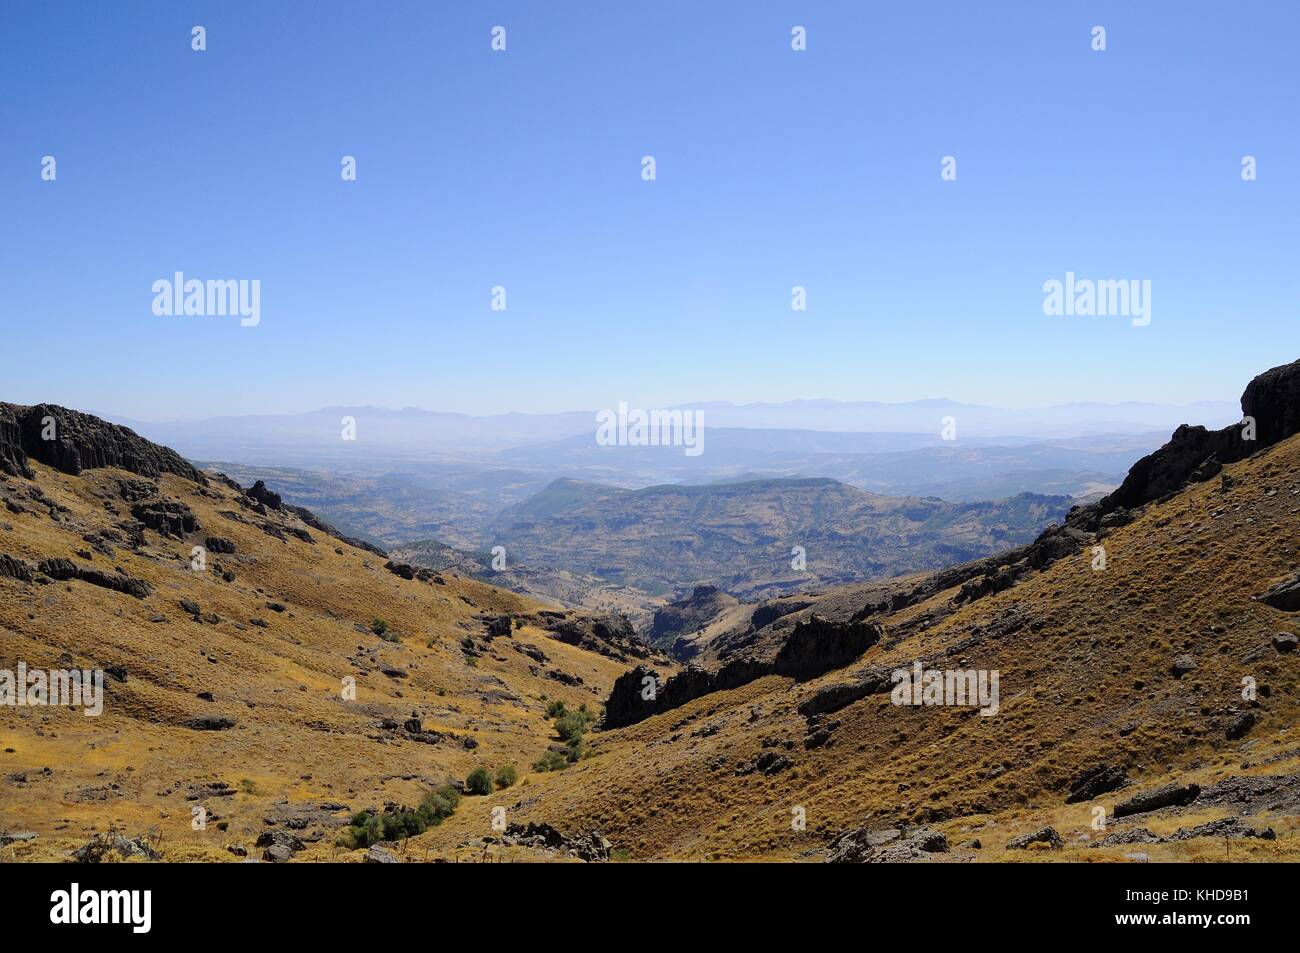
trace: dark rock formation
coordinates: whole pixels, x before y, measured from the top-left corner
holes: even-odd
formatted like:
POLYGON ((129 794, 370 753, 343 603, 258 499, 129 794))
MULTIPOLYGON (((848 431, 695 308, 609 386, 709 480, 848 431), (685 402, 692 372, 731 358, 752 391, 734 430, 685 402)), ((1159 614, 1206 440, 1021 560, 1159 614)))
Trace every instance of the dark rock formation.
POLYGON ((159 860, 161 856, 150 843, 141 838, 128 838, 120 834, 109 832, 94 835, 85 845, 73 852, 73 859, 79 863, 94 863, 111 862, 111 855, 116 853, 121 860, 137 859, 151 861, 159 860))
POLYGON ((198 531, 201 527, 197 518, 187 505, 177 500, 158 498, 133 505, 132 514, 138 521, 161 535, 171 538, 182 538, 187 535, 198 531))
POLYGON ((42 561, 38 567, 39 572, 48 577, 60 581, 77 580, 143 599, 151 594, 153 588, 145 581, 131 577, 122 572, 110 573, 87 567, 80 567, 66 559, 56 558, 42 561))
POLYGON ((1257 599, 1274 608, 1288 612, 1300 611, 1300 573, 1296 573, 1287 579, 1272 586, 1257 599))
POLYGON ((1139 794, 1117 805, 1114 810, 1115 818, 1153 811, 1172 806, 1182 806, 1190 803, 1198 798, 1201 788, 1195 784, 1183 785, 1171 784, 1157 789, 1139 794))
POLYGON ((1146 828, 1139 827, 1113 833, 1098 841, 1089 844, 1094 847, 1126 846, 1131 845, 1161 843, 1162 839, 1146 828))
POLYGON ((884 636, 884 629, 879 623, 862 621, 842 623, 826 621, 815 614, 808 620, 799 622, 779 650, 774 660, 775 673, 801 679, 818 675, 834 668, 842 667, 857 659, 884 636))
POLYGON ((672 645, 680 634, 695 632, 705 627, 723 611, 738 604, 738 600, 711 585, 695 586, 691 594, 685 598, 671 602, 654 613, 652 624, 646 635, 647 640, 655 645, 667 647, 672 645))
POLYGON ((1052 849, 1062 849, 1063 841, 1058 832, 1053 827, 1046 827, 1037 831, 1013 839, 1006 844, 1006 849, 1027 849, 1036 844, 1043 844, 1052 849))
POLYGON ((930 861, 930 854, 948 852, 950 848, 943 835, 926 827, 909 832, 897 829, 873 829, 861 828, 841 834, 830 842, 825 863, 901 863, 930 861))
POLYGON ((224 537, 208 536, 205 541, 205 547, 210 553, 221 554, 234 554, 237 550, 236 543, 224 537))
POLYGON ((273 510, 281 510, 282 502, 281 495, 272 491, 265 485, 264 481, 259 479, 245 492, 247 496, 273 510))
POLYGON ((809 678, 852 662, 880 639, 884 631, 877 623, 857 622, 832 622, 815 617, 797 626, 772 660, 739 655, 713 670, 689 667, 649 693, 645 678, 658 675, 643 664, 617 678, 607 701, 603 728, 613 728, 637 722, 658 713, 676 708, 703 695, 736 688, 768 675, 778 675, 800 679, 809 678))
POLYGON ((806 718, 811 718, 835 712, 857 701, 870 696, 889 692, 894 684, 889 670, 877 669, 866 673, 855 682, 828 686, 819 690, 799 705, 798 712, 806 718))
POLYGON ((23 406, 0 403, 0 469, 17 476, 30 476, 28 457, 66 473, 78 476, 84 469, 113 467, 150 477, 171 473, 205 486, 207 481, 198 470, 173 451, 144 439, 129 429, 80 412, 54 405, 23 406), (53 439, 44 439, 47 432, 46 418, 53 419, 53 439))
POLYGON ((183 721, 182 726, 193 730, 204 731, 214 731, 227 730, 234 727, 237 723, 232 719, 224 716, 204 715, 183 721))
POLYGON ((483 843, 492 843, 507 846, 517 846, 558 852, 568 857, 589 862, 601 862, 609 860, 611 843, 596 832, 586 832, 575 835, 565 835, 550 825, 531 822, 525 825, 515 823, 509 824, 500 838, 485 838, 483 843))
POLYGON ((1130 509, 1176 492, 1189 482, 1194 472, 1212 456, 1219 465, 1236 462, 1259 450, 1269 447, 1300 432, 1300 361, 1271 369, 1259 375, 1248 384, 1241 398, 1243 418, 1252 418, 1255 423, 1255 440, 1245 439, 1247 432, 1244 424, 1235 424, 1218 431, 1208 431, 1203 427, 1180 426, 1167 444, 1137 462, 1119 488, 1099 504, 1105 512, 1120 506, 1130 509))
POLYGON ((564 643, 595 652, 624 662, 629 658, 647 659, 656 654, 653 649, 639 638, 627 618, 617 613, 597 615, 583 613, 558 620, 543 619, 543 624, 553 638, 564 643))
POLYGON ((1167 838, 1168 841, 1182 841, 1202 837, 1229 838, 1233 839, 1254 838, 1271 841, 1276 839, 1276 832, 1270 827, 1257 829, 1245 824, 1239 817, 1226 817, 1189 828, 1181 828, 1167 838))
POLYGON ((1227 727, 1225 734, 1227 740, 1238 740, 1245 736, 1254 726, 1257 722, 1257 716, 1254 712, 1248 711, 1236 716, 1227 727))
POLYGON ((0 553, 0 577, 12 578, 25 582, 33 582, 34 569, 23 560, 0 553))
POLYGON ((793 763, 790 758, 772 751, 764 751, 750 761, 738 766, 734 773, 738 776, 743 776, 755 773, 760 773, 766 776, 772 776, 790 767, 793 763))
POLYGON ((751 614, 750 624, 753 629, 760 629, 785 616, 805 609, 812 605, 812 602, 804 600, 777 600, 761 606, 751 614))
POLYGON ((1093 800, 1103 794, 1114 791, 1128 784, 1129 780, 1122 769, 1104 764, 1093 768, 1081 775, 1070 785, 1069 794, 1066 799, 1067 804, 1093 800))
MULTIPOLYGON (((370 552, 383 558, 387 558, 386 551, 366 541, 345 535, 330 524, 320 519, 308 509, 284 503, 284 509, 296 514, 307 525, 352 547, 370 552)), ((306 541, 311 541, 309 537, 306 541)))

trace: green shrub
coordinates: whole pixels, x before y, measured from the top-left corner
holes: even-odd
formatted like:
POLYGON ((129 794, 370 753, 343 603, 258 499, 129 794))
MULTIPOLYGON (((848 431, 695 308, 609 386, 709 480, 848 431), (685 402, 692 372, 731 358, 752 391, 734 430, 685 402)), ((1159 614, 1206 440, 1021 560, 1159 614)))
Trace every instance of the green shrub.
POLYGON ((430 826, 436 826, 444 818, 450 816, 459 804, 460 794, 454 787, 449 785, 444 785, 432 792, 422 801, 420 809, 430 820, 430 826))
POLYGON ((566 708, 563 700, 554 700, 549 706, 546 713, 546 717, 552 719, 563 717, 566 713, 566 708))
POLYGON ((467 778, 465 784, 468 793, 476 795, 486 795, 492 792, 493 788, 492 776, 486 767, 480 766, 472 771, 467 778))
POLYGON ((560 739, 570 744, 576 739, 580 740, 589 723, 589 715, 581 711, 576 712, 569 712, 556 719, 555 730, 560 739))
POLYGON ((558 752, 549 749, 532 764, 533 771, 546 772, 562 770, 568 767, 569 763, 566 757, 558 752))
POLYGON ((503 789, 511 787, 517 780, 518 774, 514 765, 506 765, 501 767, 497 770, 495 780, 498 788, 503 789))
POLYGON ((340 841, 346 846, 354 848, 370 846, 382 840, 395 841, 422 834, 430 827, 436 826, 453 813, 459 803, 460 795, 453 786, 445 785, 427 795, 416 810, 404 807, 393 807, 379 814, 368 811, 360 811, 353 816, 351 824, 340 841))
POLYGON ((377 618, 372 621, 371 629, 373 633, 382 637, 388 630, 389 626, 384 620, 377 618))

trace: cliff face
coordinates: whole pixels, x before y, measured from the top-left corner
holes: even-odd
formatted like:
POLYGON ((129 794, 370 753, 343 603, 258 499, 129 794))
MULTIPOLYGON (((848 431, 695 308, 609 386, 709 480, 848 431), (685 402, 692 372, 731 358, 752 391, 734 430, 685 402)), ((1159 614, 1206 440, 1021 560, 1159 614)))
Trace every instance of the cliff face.
POLYGON ((150 477, 172 473, 200 484, 207 484, 203 474, 173 451, 144 439, 129 429, 62 406, 42 404, 28 407, 0 402, 0 470, 15 476, 30 476, 29 457, 65 473, 77 475, 84 469, 114 467, 150 477))
POLYGON ((1262 373, 1248 384, 1241 398, 1243 417, 1254 421, 1254 434, 1243 422, 1213 432, 1199 426, 1180 426, 1167 444, 1136 463, 1120 487, 1098 505, 1104 514, 1119 508, 1131 509, 1177 491, 1190 482, 1195 482, 1215 476, 1221 466, 1239 461, 1257 451, 1271 446, 1300 432, 1300 360, 1262 373))
POLYGON ((611 729, 638 722, 655 714, 676 708, 704 695, 738 687, 769 675, 782 675, 798 680, 816 676, 851 663, 883 637, 885 629, 877 623, 857 620, 841 623, 827 621, 815 616, 799 623, 774 657, 770 659, 744 656, 733 659, 715 670, 691 667, 662 683, 657 672, 642 664, 617 679, 606 702, 606 711, 602 727, 611 729), (647 679, 655 679, 655 690, 651 693, 647 679))

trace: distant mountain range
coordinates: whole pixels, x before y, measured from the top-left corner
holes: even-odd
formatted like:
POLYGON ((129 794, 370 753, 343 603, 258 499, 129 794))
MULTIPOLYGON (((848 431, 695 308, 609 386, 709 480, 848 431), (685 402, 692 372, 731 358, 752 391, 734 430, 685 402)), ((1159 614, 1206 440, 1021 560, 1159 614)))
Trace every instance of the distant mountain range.
MULTIPOLYGON (((1029 410, 1008 410, 939 399, 899 403, 805 400, 774 404, 734 404, 715 401, 681 407, 703 411, 708 438, 705 455, 726 444, 725 430, 788 431, 780 437, 764 434, 762 448, 805 453, 850 453, 898 451, 938 445, 943 418, 954 418, 958 442, 1054 440, 1101 434, 1133 435, 1170 432, 1185 421, 1217 428, 1240 418, 1234 403, 1209 401, 1183 406, 1142 403, 1073 403, 1029 410)), ((281 466, 319 465, 369 467, 376 461, 419 461, 477 455, 594 436, 596 411, 478 416, 408 408, 399 410, 361 406, 326 408, 302 414, 221 417, 185 422, 153 423, 108 416, 152 440, 164 442, 191 458, 234 460, 249 464, 281 466), (356 440, 342 440, 343 418, 355 420, 356 440)))

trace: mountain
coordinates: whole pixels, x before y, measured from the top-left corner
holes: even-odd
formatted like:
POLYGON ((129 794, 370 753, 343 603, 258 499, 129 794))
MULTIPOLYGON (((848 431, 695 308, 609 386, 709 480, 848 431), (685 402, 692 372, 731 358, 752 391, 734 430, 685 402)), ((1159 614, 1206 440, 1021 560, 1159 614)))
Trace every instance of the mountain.
MULTIPOLYGON (((756 604, 706 656, 706 666, 672 674, 652 665, 629 669, 606 702, 606 728, 593 741, 593 756, 504 806, 568 830, 599 829, 633 859, 899 861, 1300 861, 1300 748, 1293 727, 1300 722, 1300 658, 1296 635, 1300 605, 1300 361, 1257 377, 1242 396, 1243 412, 1257 422, 1256 440, 1243 440, 1243 428, 1180 428, 1171 441, 1136 465, 1115 493, 1070 515, 1026 546, 951 570, 756 604), (897 704, 895 672, 909 679, 917 666, 940 675, 936 697, 954 704, 897 704), (953 686, 991 682, 999 677, 996 704, 963 704, 953 686), (655 694, 645 695, 646 678, 659 682, 655 694)), ((423 838, 432 851, 454 841, 450 830, 423 838)))
POLYGON ((66 860, 74 849, 212 862, 250 857, 360 860, 365 853, 337 846, 358 811, 384 817, 386 804, 415 806, 446 782, 462 789, 473 768, 515 766, 522 773, 556 741, 547 709, 556 702, 596 709, 618 673, 651 653, 619 619, 568 612, 453 573, 415 573, 358 540, 347 540, 309 511, 292 507, 261 483, 249 488, 207 473, 125 428, 61 407, 0 405, 0 701, 0 732, 5 744, 0 820, 5 859, 66 860), (66 672, 101 670, 102 712, 12 704, 18 674, 66 672), (190 827, 200 808, 205 828, 190 827))
MULTIPOLYGON (((596 409, 556 413, 479 415, 365 406, 339 406, 304 413, 237 416, 173 422, 148 422, 108 417, 191 458, 238 461, 250 465, 285 467, 368 467, 373 460, 420 462, 435 457, 461 459, 468 455, 594 437, 596 409), (355 423, 354 439, 343 439, 345 417, 355 423)), ((830 452, 871 452, 912 449, 936 444, 946 416, 956 420, 958 439, 1065 439, 1105 433, 1129 435, 1171 430, 1185 421, 1216 427, 1231 422, 1237 409, 1229 403, 1210 401, 1185 406, 1144 403, 1078 403, 1023 410, 996 408, 944 400, 898 402, 799 400, 780 403, 733 404, 724 402, 683 403, 679 408, 703 411, 709 443, 722 436, 713 431, 753 429, 800 434, 779 441, 771 434, 760 435, 759 448, 830 452)))
POLYGON ((766 479, 825 477, 878 493, 895 496, 934 496, 957 502, 1004 499, 1024 492, 1077 497, 1113 489, 1136 460, 1161 444, 1167 434, 1118 435, 989 446, 966 440, 954 446, 924 435, 902 443, 915 449, 898 450, 894 435, 733 430, 710 432, 707 453, 696 458, 658 448, 598 447, 591 435, 469 459, 384 464, 375 460, 365 474, 354 463, 317 469, 259 466, 218 458, 193 457, 248 484, 260 479, 296 503, 308 507, 354 535, 388 547, 434 538, 468 551, 496 546, 493 526, 502 511, 533 496, 538 507, 582 485, 633 490, 662 483, 704 484, 749 482, 766 479))
MULTIPOLYGON (((1300 860, 1300 748, 1293 729, 1300 720, 1300 361, 1260 374, 1242 394, 1243 423, 1215 430, 1189 425, 1135 464, 1115 490, 1019 545, 944 569, 741 602, 694 588, 664 619, 690 639, 697 664, 680 667, 638 640, 620 616, 564 611, 475 580, 398 561, 283 500, 272 488, 211 475, 127 429, 56 405, 0 407, 0 701, 5 764, 0 845, 5 860, 441 860, 1134 861, 1300 860), (104 675, 103 711, 47 705, 39 689, 63 692, 73 668, 104 675), (915 704, 899 693, 920 668, 915 704), (16 675, 33 689, 15 703, 16 675)), ((768 528, 953 518, 959 504, 882 499, 827 480, 620 491, 560 486, 530 513, 543 525, 589 513, 654 555, 658 539, 692 528, 714 550, 768 528)))
POLYGON ((1071 499, 1024 494, 1003 501, 956 504, 934 499, 885 497, 827 479, 769 479, 737 483, 653 486, 632 491, 565 480, 555 482, 532 499, 505 509, 493 523, 491 534, 518 562, 583 572, 653 594, 667 594, 707 583, 739 597, 751 597, 934 568, 984 555, 1031 539, 1046 524, 1064 515, 1071 499))

